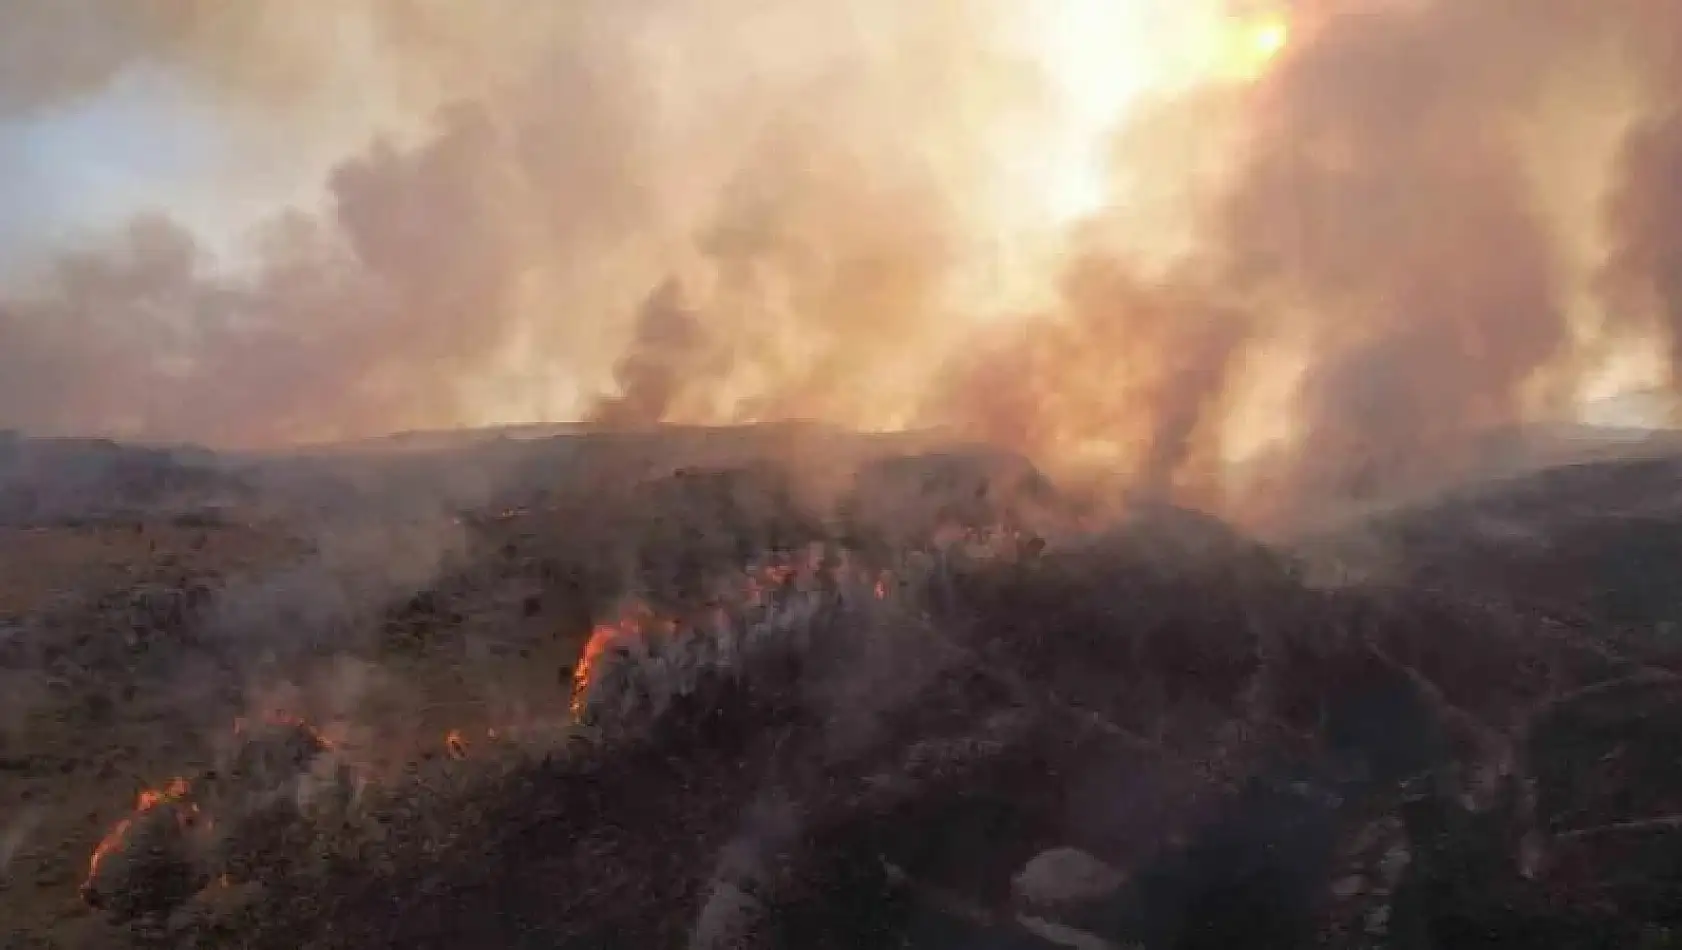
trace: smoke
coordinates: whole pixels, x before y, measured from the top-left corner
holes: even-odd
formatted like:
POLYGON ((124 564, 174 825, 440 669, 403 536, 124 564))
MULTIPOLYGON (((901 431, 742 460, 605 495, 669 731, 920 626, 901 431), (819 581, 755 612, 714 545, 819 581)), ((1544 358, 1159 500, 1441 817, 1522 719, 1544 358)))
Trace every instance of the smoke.
MULTIPOLYGON (((1202 484, 1242 401, 1261 398, 1267 372, 1290 375, 1276 417, 1287 421, 1277 443, 1254 460, 1274 505, 1294 506, 1397 487, 1476 465, 1481 439, 1534 418, 1563 416, 1588 365, 1590 339, 1569 319, 1568 238, 1546 214, 1551 183, 1535 173, 1550 152, 1577 144, 1550 128, 1561 111, 1621 108, 1573 94, 1566 79, 1604 68, 1604 49, 1647 31, 1677 32, 1650 4, 1489 3, 1414 2, 1301 10, 1293 44, 1269 73, 1224 108, 1204 96, 1168 106, 1169 115, 1197 104, 1209 128, 1200 138, 1203 151, 1237 150, 1224 169, 1175 172, 1187 146, 1169 136, 1165 154, 1137 125, 1118 160, 1130 183, 1174 198, 1192 224, 1187 264, 1156 278, 1125 255, 1100 260, 1105 280, 1093 288, 1091 255, 1078 258, 1057 308, 966 369, 947 404, 970 407, 970 423, 1036 450, 1126 445, 1124 464, 1148 488, 1169 479, 1202 484)), ((1675 245, 1677 151, 1670 105, 1631 132, 1609 216, 1619 237, 1610 250, 1618 271, 1647 290, 1674 348, 1675 245)), ((1251 510, 1253 517, 1301 513, 1251 510)))
MULTIPOLYGON (((805 416, 876 427, 904 425, 929 373, 931 358, 949 350, 962 323, 945 310, 948 289, 963 266, 962 251, 984 219, 973 188, 984 179, 1003 117, 1023 114, 1035 104, 1035 82, 1015 71, 977 27, 963 28, 964 16, 982 14, 982 22, 1003 22, 987 3, 943 2, 916 13, 886 13, 869 3, 856 5, 852 13, 882 23, 857 25, 863 47, 831 50, 832 64, 772 95, 766 123, 753 129, 707 199, 681 250, 686 331, 675 332, 676 285, 661 286, 640 313, 636 341, 619 367, 619 396, 603 399, 596 414, 609 419, 615 406, 659 404, 661 421, 759 421, 805 416)), ((786 6, 803 33, 820 20, 798 3, 786 6)))
MULTIPOLYGON (((720 11, 689 4, 576 4, 561 12, 502 3, 462 9, 417 1, 415 18, 372 4, 345 11, 381 55, 309 84, 342 97, 360 72, 408 108, 328 174, 321 213, 302 207, 260 227, 251 245, 220 261, 161 210, 0 296, 5 423, 25 428, 255 446, 488 421, 537 405, 576 415, 589 394, 606 389, 632 302, 682 260, 708 256, 736 270, 723 284, 745 294, 751 269, 784 268, 827 250, 801 241, 840 242, 842 258, 809 262, 836 282, 818 321, 836 322, 851 287, 901 279, 898 244, 871 253, 851 246, 875 237, 829 236, 847 212, 860 232, 870 211, 888 209, 886 194, 851 210, 844 203, 877 186, 881 161, 848 153, 873 142, 879 158, 909 144, 895 129, 928 125, 930 147, 948 148, 952 157, 906 156, 922 177, 901 189, 923 204, 926 183, 956 174, 974 150, 943 130, 969 121, 964 60, 977 35, 956 28, 975 3, 934 3, 927 12, 889 15, 882 3, 828 13, 812 5, 720 11), (933 94, 921 118, 876 114, 892 90, 922 86, 933 94), (410 89, 432 68, 447 76, 473 76, 434 100, 410 89)), ((176 70, 210 88, 226 69, 263 69, 233 62, 222 44, 244 39, 214 7, 166 2, 111 46, 106 26, 63 14, 24 17, 37 41, 86 51, 95 64, 47 76, 15 92, 41 109, 138 63, 176 70)), ((291 7, 255 3, 247 16, 274 26, 250 39, 257 60, 294 63, 291 7)), ((259 84, 245 97, 217 92, 234 128, 268 103, 259 84)), ((806 390, 843 385, 859 360, 826 356, 806 390)), ((789 357, 766 338, 756 363, 782 378, 789 357)), ((301 144, 318 130, 301 100, 287 114, 301 144)), ((6 68, 37 74, 32 62, 9 50, 6 68)), ((769 317, 745 311, 731 315, 748 327, 769 317)), ((306 45, 307 56, 346 57, 306 45)), ((977 69, 994 86, 1000 71, 977 69)))
POLYGON ((591 415, 594 422, 615 427, 653 425, 676 415, 674 402, 687 382, 698 378, 712 380, 728 374, 731 364, 729 352, 710 336, 700 316, 683 304, 681 285, 674 279, 661 284, 640 308, 632 342, 618 362, 614 376, 620 395, 602 400, 591 415))
POLYGON ((261 40, 251 8, 225 8, 218 14, 203 4, 147 2, 117 5, 83 0, 51 4, 12 0, 0 6, 7 28, 0 44, 0 116, 44 109, 99 89, 125 70, 153 54, 176 55, 204 46, 197 41, 208 32, 232 28, 227 39, 261 40))
POLYGON ((1272 78, 1264 122, 1226 213, 1224 247, 1239 278, 1269 288, 1289 303, 1312 358, 1298 391, 1299 457, 1293 460, 1313 488, 1358 488, 1375 473, 1404 477, 1417 458, 1439 466, 1460 441, 1524 419, 1526 386, 1570 344, 1554 245, 1535 203, 1516 135, 1553 70, 1573 56, 1570 35, 1549 25, 1535 4, 1447 4, 1335 18, 1272 78))
POLYGON ((1062 292, 1062 306, 1046 319, 1007 328, 1003 339, 975 350, 972 360, 954 370, 932 411, 942 418, 957 420, 963 431, 1043 457, 1090 450, 1108 464, 1129 464, 1145 491, 1169 492, 1175 475, 1194 458, 1208 463, 1215 448, 1206 421, 1214 416, 1250 327, 1247 313, 1219 304, 1213 290, 1190 283, 1150 282, 1114 259, 1092 257, 1074 268, 1062 292))
POLYGON ((1655 10, 1647 15, 1656 22, 1642 25, 1640 58, 1654 93, 1646 113, 1628 134, 1619 157, 1621 175, 1607 202, 1614 250, 1604 276, 1624 320, 1638 324, 1636 332, 1657 330, 1668 342, 1668 360, 1673 388, 1677 383, 1677 368, 1682 366, 1682 104, 1674 92, 1682 78, 1682 15, 1655 10))
MULTIPOLYGON (((166 69, 217 105, 233 139, 255 150, 342 140, 333 104, 361 89, 376 103, 360 144, 325 177, 321 208, 298 207, 259 227, 249 248, 214 253, 162 210, 0 292, 0 425, 244 446, 351 437, 396 429, 574 417, 611 425, 815 418, 873 428, 940 423, 1026 451, 1048 464, 1105 466, 1152 491, 1252 509, 1225 484, 1240 457, 1279 505, 1422 478, 1476 462, 1480 438, 1503 427, 1566 414, 1614 340, 1682 355, 1678 173, 1682 165, 1676 17, 1663 4, 1420 0, 1297 3, 1288 46, 1262 69, 1214 68, 1151 91, 1113 131, 1107 200, 1080 222, 1047 219, 1044 197, 1015 192, 1059 125, 1049 63, 1015 38, 1024 21, 995 0, 819 3, 459 4, 341 4, 330 31, 292 5, 158 1, 102 18, 108 3, 22 4, 0 48, 1 118, 56 108, 135 68, 166 69), (1614 109, 1634 114, 1592 196, 1561 216, 1552 158, 1574 148, 1572 117, 1614 109)), ((1214 30, 1234 28, 1213 0, 1194 6, 1214 30)))
POLYGON ((220 444, 247 445, 426 419, 451 419, 453 404, 450 378, 504 340, 495 324, 470 330, 473 313, 498 306, 507 297, 510 240, 486 199, 496 173, 483 160, 494 133, 480 116, 465 111, 447 116, 437 137, 419 152, 402 153, 381 144, 339 167, 331 183, 337 229, 299 215, 275 222, 263 237, 263 269, 249 278, 217 275, 190 235, 164 218, 135 221, 108 252, 75 255, 60 262, 37 294, 0 304, 0 326, 8 342, 4 394, 10 412, 29 429, 89 428, 152 438, 196 438, 220 444), (428 218, 449 215, 448 231, 428 218))

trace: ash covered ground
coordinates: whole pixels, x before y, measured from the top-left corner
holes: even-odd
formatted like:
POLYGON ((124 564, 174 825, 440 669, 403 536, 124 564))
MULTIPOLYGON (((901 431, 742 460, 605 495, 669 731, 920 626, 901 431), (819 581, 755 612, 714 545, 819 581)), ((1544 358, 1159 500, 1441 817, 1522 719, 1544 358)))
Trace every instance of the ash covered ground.
POLYGON ((1212 518, 1157 503, 1095 504, 1012 456, 917 436, 872 437, 793 426, 508 438, 420 437, 278 459, 12 438, 0 453, 0 947, 939 948, 1662 947, 1682 920, 1682 778, 1673 743, 1682 722, 1679 460, 1661 452, 1517 472, 1303 537, 1259 542, 1212 518))

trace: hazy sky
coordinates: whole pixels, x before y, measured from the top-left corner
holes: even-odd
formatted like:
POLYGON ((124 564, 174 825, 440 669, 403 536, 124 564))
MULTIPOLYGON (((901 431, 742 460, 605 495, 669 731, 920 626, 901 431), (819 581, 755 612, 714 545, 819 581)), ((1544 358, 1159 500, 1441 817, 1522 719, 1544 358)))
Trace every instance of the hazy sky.
POLYGON ((1678 6, 1645 0, 943 0, 578 0, 566 3, 428 0, 0 1, 0 426, 253 445, 349 437, 396 429, 572 418, 631 424, 817 417, 859 427, 946 424, 1035 454, 1174 482, 1221 459, 1272 453, 1288 476, 1451 457, 1476 430, 1576 413, 1587 398, 1670 383, 1682 358, 1682 216, 1672 184, 1682 172, 1678 6))
MULTIPOLYGON (((148 207, 174 207, 187 219, 198 218, 207 197, 202 183, 223 171, 222 143, 215 118, 198 109, 191 91, 172 81, 165 69, 136 68, 81 97, 0 124, 0 198, 7 214, 0 218, 0 235, 9 265, 19 257, 39 255, 48 247, 64 247, 86 239, 90 230, 109 229, 148 207)), ((216 215, 207 215, 193 223, 200 227, 211 224, 216 215)))

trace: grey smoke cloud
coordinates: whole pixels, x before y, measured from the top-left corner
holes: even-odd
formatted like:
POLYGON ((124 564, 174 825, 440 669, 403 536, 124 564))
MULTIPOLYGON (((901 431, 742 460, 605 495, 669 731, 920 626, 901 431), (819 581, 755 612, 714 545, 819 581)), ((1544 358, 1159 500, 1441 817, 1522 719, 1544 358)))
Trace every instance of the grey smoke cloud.
POLYGON ((1471 456, 1481 432, 1565 409, 1600 351, 1594 332, 1643 337, 1682 355, 1676 170, 1682 161, 1676 15, 1665 4, 1418 0, 1297 3, 1290 47, 1260 79, 1156 94, 1115 139, 1115 204, 1062 236, 1053 299, 1023 318, 987 323, 955 288, 973 274, 1001 158, 1033 149, 1045 78, 1010 49, 1006 8, 989 0, 724 3, 518 5, 348 4, 331 15, 281 4, 138 3, 104 19, 87 3, 22 6, 0 52, 7 93, 0 117, 55 107, 138 63, 162 64, 204 87, 235 124, 275 102, 279 126, 307 142, 333 101, 361 82, 389 105, 389 122, 330 172, 322 210, 301 209, 264 225, 252 261, 218 262, 163 210, 0 296, 0 425, 252 445, 496 420, 513 378, 563 378, 577 417, 613 424, 815 418, 862 425, 941 423, 1058 461, 1092 455, 1150 488, 1210 498, 1236 423, 1270 384, 1282 441, 1258 461, 1280 497, 1358 490, 1374 476, 1411 478, 1471 456), (1576 325, 1561 225, 1543 213, 1550 186, 1537 156, 1573 146, 1560 115, 1615 107, 1640 117, 1617 153, 1599 220, 1571 223, 1601 233, 1602 327, 1576 325), (1621 83, 1575 85, 1571 76, 1610 68, 1621 83))
MULTIPOLYGON (((832 12, 803 2, 778 9, 588 3, 553 9, 496 3, 470 9, 418 0, 401 5, 353 4, 337 15, 382 53, 361 71, 415 109, 330 171, 321 214, 302 209, 264 224, 247 260, 223 267, 162 209, 2 295, 4 423, 42 431, 77 431, 243 445, 353 436, 412 426, 446 426, 485 419, 484 388, 514 372, 546 369, 586 391, 604 388, 633 321, 631 304, 683 257, 739 263, 741 288, 810 251, 798 241, 872 242, 863 214, 842 204, 861 195, 886 211, 890 199, 868 193, 898 142, 891 134, 962 105, 971 81, 944 72, 986 52, 957 18, 977 4, 945 2, 908 14, 874 2, 832 12), (925 79, 933 100, 908 124, 909 106, 878 116, 890 93, 925 79), (775 231, 756 234, 737 203, 767 202, 775 231), (415 76, 431 70, 462 79, 429 100, 415 76), (828 236, 843 211, 854 216, 850 236, 828 236), (873 140, 875 155, 848 154, 873 140), (716 221, 702 238, 692 222, 716 221)), ((70 68, 14 92, 39 109, 84 92, 132 63, 162 63, 211 87, 225 70, 256 78, 330 60, 333 82, 358 78, 339 52, 310 45, 311 20, 284 4, 249 4, 256 27, 211 5, 160 2, 120 44, 105 34, 117 26, 44 13, 26 19, 38 43, 89 49, 99 68, 70 68), (251 47, 250 65, 231 56, 242 43, 251 47)), ((838 260, 832 299, 910 269, 891 247, 838 260)), ((234 124, 279 95, 256 81, 217 93, 234 124)), ((283 116, 308 138, 310 96, 294 93, 283 116)), ((780 372, 790 359, 767 334, 757 364, 780 372)), ((51 66, 8 49, 7 69, 30 71, 51 66)), ((834 386, 846 380, 849 362, 824 356, 834 386)), ((819 321, 851 318, 835 298, 819 321)), ((960 141, 954 158, 935 163, 951 170, 968 161, 960 141)), ((937 169, 900 192, 920 190, 937 169)))
MULTIPOLYGON (((1304 9, 1294 47, 1247 96, 1242 148, 1220 193, 1188 209, 1207 214, 1194 232, 1196 279, 1145 280, 1155 293, 1179 295, 1167 306, 1152 306, 1112 289, 1093 299, 1071 291, 1051 319, 1003 347, 965 391, 986 396, 976 420, 985 433, 1031 424, 1063 426, 1063 442, 1132 431, 1148 450, 1134 456, 1138 473, 1149 482, 1190 463, 1181 477, 1198 472, 1194 454, 1161 452, 1218 423, 1243 360, 1277 346, 1299 346, 1308 354, 1290 402, 1295 438, 1264 461, 1277 501, 1306 503, 1451 469, 1487 433, 1539 411, 1562 411, 1588 355, 1567 318, 1561 240, 1541 214, 1548 182, 1532 175, 1537 137, 1550 149, 1574 147, 1569 138, 1546 134, 1551 102, 1589 111, 1623 105, 1572 96, 1571 76, 1597 65, 1608 43, 1627 48, 1637 35, 1676 34, 1675 15, 1641 4, 1412 2, 1362 8, 1330 3, 1304 9), (1152 367, 1172 384, 1144 394, 1127 382, 1152 367), (1048 414, 1085 378, 1102 394, 1048 414), (1235 299, 1239 309, 1210 318, 1210 308, 1235 299)), ((1660 312, 1675 289, 1662 286, 1673 269, 1673 158, 1664 123, 1647 120, 1632 132, 1610 212, 1613 266, 1647 289, 1660 312)), ((1676 107, 1658 103, 1674 93, 1659 80, 1646 86, 1660 117, 1676 107)))

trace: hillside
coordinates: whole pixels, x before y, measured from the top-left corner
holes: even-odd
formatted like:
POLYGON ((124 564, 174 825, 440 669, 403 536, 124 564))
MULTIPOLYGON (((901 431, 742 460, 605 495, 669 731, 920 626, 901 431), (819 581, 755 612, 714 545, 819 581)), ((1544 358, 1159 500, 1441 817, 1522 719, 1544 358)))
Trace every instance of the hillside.
POLYGON ((7 535, 6 694, 0 785, 8 807, 0 907, 17 947, 917 947, 1660 946, 1677 924, 1682 773, 1670 764, 1682 693, 1667 630, 1678 606, 1660 579, 1682 566, 1672 497, 1678 462, 1661 458, 1583 463, 1497 480, 1294 545, 1262 545, 1208 516, 1152 504, 1104 521, 1023 459, 988 449, 772 432, 566 435, 438 451, 242 460, 232 468, 257 494, 211 521, 45 521, 7 535))

